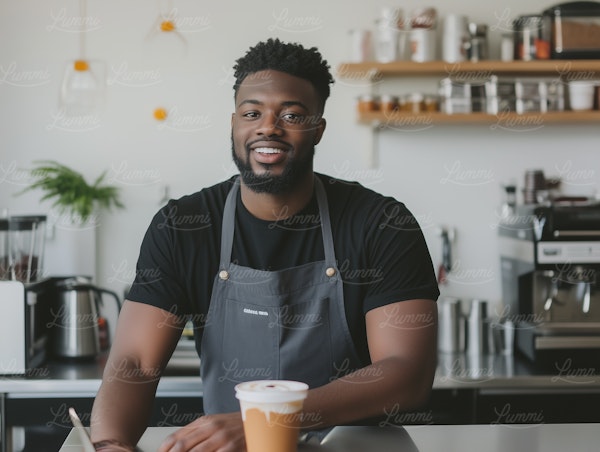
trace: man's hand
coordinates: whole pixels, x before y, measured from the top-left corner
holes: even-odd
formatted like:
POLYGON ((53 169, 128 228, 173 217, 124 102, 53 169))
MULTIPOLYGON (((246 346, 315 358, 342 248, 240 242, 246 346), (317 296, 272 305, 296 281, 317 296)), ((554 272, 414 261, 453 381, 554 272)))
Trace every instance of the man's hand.
POLYGON ((203 416, 178 430, 167 438, 158 450, 158 452, 185 452, 193 450, 195 452, 245 452, 246 448, 241 413, 237 412, 235 413, 209 415, 203 416))

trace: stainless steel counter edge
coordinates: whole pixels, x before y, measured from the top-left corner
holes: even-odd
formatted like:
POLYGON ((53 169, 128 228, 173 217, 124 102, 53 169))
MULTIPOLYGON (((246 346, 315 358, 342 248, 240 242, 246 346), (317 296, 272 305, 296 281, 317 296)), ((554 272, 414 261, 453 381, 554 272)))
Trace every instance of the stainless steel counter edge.
POLYGON ((539 375, 499 377, 495 376, 476 378, 462 379, 451 376, 442 376, 436 375, 433 385, 433 389, 507 389, 511 390, 522 389, 528 389, 581 390, 600 390, 600 375, 584 376, 539 375))
MULTIPOLYGON (((583 391, 600 391, 600 376, 585 377, 535 376, 496 377, 476 378, 462 380, 447 376, 437 376, 434 381, 432 389, 470 389, 493 390, 542 390, 583 391)), ((42 393, 45 397, 94 397, 100 387, 101 379, 70 380, 62 379, 34 380, 0 379, 0 393, 4 393, 11 398, 39 397, 42 393)), ((180 377, 168 376, 162 378, 158 386, 157 397, 179 396, 202 397, 202 383, 200 377, 180 377)))
MULTIPOLYGON (((38 396, 42 394, 47 397, 65 397, 67 394, 71 396, 75 394, 85 395, 94 397, 100 386, 102 379, 20 379, 0 378, 0 393, 7 393, 9 398, 25 398, 33 395, 38 396)), ((157 390, 157 397, 178 396, 202 396, 202 383, 200 377, 184 377, 169 376, 161 378, 157 390)))
MULTIPOLYGON (((471 356, 463 353, 456 354, 440 354, 433 389, 512 390, 537 390, 535 389, 570 391, 574 390, 595 392, 600 390, 600 369, 577 367, 568 363, 559 363, 553 368, 545 371, 535 370, 530 363, 519 357, 496 355, 471 356)), ((27 397, 27 394, 42 394, 47 397, 58 397, 67 394, 86 394, 90 397, 95 396, 100 385, 106 357, 102 357, 94 362, 79 364, 51 363, 38 369, 34 369, 24 377, 12 377, 0 376, 0 393, 8 394, 8 397, 27 397)), ((194 362, 189 360, 167 368, 168 374, 161 377, 157 392, 157 396, 202 396, 202 383, 199 373, 199 364, 196 357, 194 362)))

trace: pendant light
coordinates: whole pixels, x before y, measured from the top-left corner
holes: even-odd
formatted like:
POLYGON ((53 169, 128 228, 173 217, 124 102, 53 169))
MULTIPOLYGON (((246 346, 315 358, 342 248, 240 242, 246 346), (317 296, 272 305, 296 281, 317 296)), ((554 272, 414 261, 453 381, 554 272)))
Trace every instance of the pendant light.
POLYGON ((166 2, 167 9, 161 8, 160 0, 158 6, 159 12, 146 37, 146 45, 150 44, 153 52, 157 51, 159 60, 165 61, 166 59, 174 57, 184 57, 187 53, 187 40, 178 29, 177 24, 177 10, 174 6, 172 0, 166 2))
POLYGON ((81 20, 81 28, 79 32, 79 58, 67 63, 60 92, 60 103, 61 109, 68 116, 81 116, 97 114, 104 101, 106 71, 104 63, 99 61, 91 61, 86 58, 85 40, 87 13, 87 7, 86 0, 79 0, 81 20))

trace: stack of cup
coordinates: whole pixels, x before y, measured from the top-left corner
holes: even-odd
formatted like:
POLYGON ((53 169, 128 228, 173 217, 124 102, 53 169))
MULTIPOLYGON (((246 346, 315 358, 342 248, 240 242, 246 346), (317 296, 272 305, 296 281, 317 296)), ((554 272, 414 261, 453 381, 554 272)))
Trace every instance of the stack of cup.
POLYGON ((543 170, 536 169, 534 170, 527 170, 525 174, 525 182, 523 192, 524 200, 523 198, 525 204, 538 204, 538 195, 546 190, 546 182, 543 170))
POLYGON ((296 452, 304 400, 307 396, 308 385, 300 382, 283 380, 260 380, 241 383, 235 386, 236 396, 240 402, 247 452, 296 452))

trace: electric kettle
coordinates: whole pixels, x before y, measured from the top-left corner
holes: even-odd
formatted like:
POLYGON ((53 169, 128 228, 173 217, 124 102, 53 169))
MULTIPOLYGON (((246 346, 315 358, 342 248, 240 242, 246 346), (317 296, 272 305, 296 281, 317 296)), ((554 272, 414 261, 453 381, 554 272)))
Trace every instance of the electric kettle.
POLYGON ((62 279, 56 281, 54 294, 50 309, 50 315, 48 325, 50 332, 50 351, 52 355, 61 358, 93 358, 102 350, 101 343, 102 334, 106 333, 106 320, 100 316, 99 308, 103 303, 103 294, 110 295, 115 301, 120 312, 121 303, 117 294, 109 290, 97 287, 91 283, 89 278, 76 276, 62 279))

